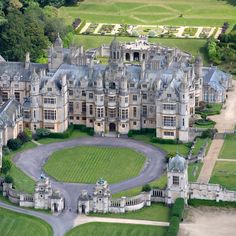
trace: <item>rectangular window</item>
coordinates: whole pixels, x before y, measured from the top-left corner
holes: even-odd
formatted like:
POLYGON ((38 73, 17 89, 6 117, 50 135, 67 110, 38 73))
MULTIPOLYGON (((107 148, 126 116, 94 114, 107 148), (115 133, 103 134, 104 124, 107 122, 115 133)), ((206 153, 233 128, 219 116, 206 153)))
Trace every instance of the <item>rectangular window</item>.
POLYGON ((82 102, 82 112, 85 113, 86 113, 86 102, 82 102))
POLYGON ((93 105, 90 105, 89 107, 89 111, 90 115, 93 115, 93 105))
POLYGON ((102 108, 97 108, 97 112, 96 116, 99 118, 103 118, 104 114, 104 109, 102 108))
POLYGON ((145 118, 147 115, 147 106, 143 106, 142 109, 142 114, 145 118))
POLYGON ((128 103, 128 97, 125 97, 125 103, 128 103))
POLYGON ((175 110, 176 109, 176 105, 174 104, 163 104, 163 109, 166 110, 175 110))
POLYGON ((19 92, 15 92, 14 95, 15 95, 15 99, 19 102, 20 102, 20 93, 19 92))
POLYGON ((89 93, 89 99, 93 99, 93 93, 89 93))
POLYGON ((24 117, 25 119, 29 119, 30 117, 30 111, 24 111, 24 117))
POLYGON ((121 119, 128 119, 128 109, 122 109, 121 112, 121 119))
POLYGON ((143 100, 147 100, 147 94, 143 94, 142 96, 143 100))
POLYGON ((137 95, 133 95, 133 101, 137 101, 137 95))
POLYGON ((47 120, 56 120, 56 111, 54 110, 44 110, 44 119, 47 120))
POLYGON ((44 98, 44 104, 55 104, 56 102, 56 98, 44 98))
POLYGON ((82 94, 82 96, 86 96, 86 93, 83 89, 82 94))
POLYGON ((165 116, 164 117, 164 126, 167 126, 172 127, 176 126, 176 118, 175 117, 165 116))
POLYGON ((103 96, 100 96, 100 102, 103 102, 103 96))
POLYGON ((50 92, 52 91, 52 88, 48 87, 50 88, 47 88, 47 91, 50 92))
POLYGON ((179 176, 173 176, 173 185, 179 185, 179 176))
POLYGON ((173 137, 174 136, 174 132, 164 131, 164 135, 167 136, 172 136, 173 137))
POLYGON ((2 101, 4 102, 8 101, 9 97, 8 99, 8 93, 6 92, 2 92, 2 101))
POLYGON ((74 109, 73 102, 69 102, 69 112, 72 113, 74 112, 74 109))
POLYGON ((115 102, 116 101, 116 97, 114 96, 109 96, 108 98, 109 102, 115 102))
POLYGON ((73 90, 69 90, 69 95, 72 96, 73 96, 73 90))
POLYGON ((133 117, 137 117, 137 107, 133 107, 133 117))
POLYGON ((116 109, 109 109, 109 117, 112 118, 116 118, 116 109))

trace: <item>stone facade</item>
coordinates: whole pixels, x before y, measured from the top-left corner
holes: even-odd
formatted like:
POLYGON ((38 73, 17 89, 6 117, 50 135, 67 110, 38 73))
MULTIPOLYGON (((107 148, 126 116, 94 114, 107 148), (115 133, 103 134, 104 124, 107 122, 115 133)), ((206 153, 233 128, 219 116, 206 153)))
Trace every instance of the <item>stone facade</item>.
POLYGON ((35 190, 35 191, 33 195, 29 194, 21 193, 12 188, 12 184, 5 183, 0 181, 0 188, 2 188, 3 196, 7 197, 10 201, 22 207, 32 207, 36 209, 45 209, 45 210, 49 209, 53 212, 56 213, 60 213, 63 211, 64 207, 64 199, 60 192, 57 190, 53 190, 51 186, 51 184, 48 178, 42 178, 36 183, 35 190))
MULTIPOLYGON (((0 61, 0 90, 2 102, 6 102, 9 98, 13 97, 23 105, 24 127, 28 127, 33 131, 39 128, 46 128, 54 132, 64 132, 70 123, 86 125, 88 127, 93 127, 96 135, 102 135, 108 132, 113 132, 124 136, 131 130, 139 130, 145 128, 155 129, 158 138, 177 139, 186 142, 190 141, 189 130, 189 119, 195 115, 195 109, 203 99, 203 87, 205 85, 204 93, 208 93, 207 82, 202 82, 210 77, 209 73, 203 73, 203 67, 201 58, 192 56, 177 49, 169 48, 148 42, 147 38, 141 38, 133 42, 123 44, 114 39, 108 48, 103 47, 99 49, 84 51, 82 47, 64 48, 59 35, 48 52, 48 64, 31 63, 29 54, 26 54, 25 63, 0 61), (105 65, 98 62, 95 57, 100 54, 109 56, 109 63, 105 65)), ((214 79, 222 80, 220 74, 216 73, 214 79)), ((220 102, 217 98, 209 102, 220 102)), ((229 76, 224 76, 225 80, 229 80, 229 76)), ((221 88, 226 91, 228 86, 221 88)))

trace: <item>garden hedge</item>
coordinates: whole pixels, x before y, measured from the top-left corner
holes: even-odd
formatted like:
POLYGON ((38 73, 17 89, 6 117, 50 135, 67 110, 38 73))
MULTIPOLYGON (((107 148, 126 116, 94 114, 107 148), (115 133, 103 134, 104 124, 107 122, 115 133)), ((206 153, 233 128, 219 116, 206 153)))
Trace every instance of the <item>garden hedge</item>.
POLYGON ((181 221, 183 220, 184 206, 185 205, 184 200, 183 198, 177 198, 172 208, 171 212, 171 216, 175 216, 179 218, 180 222, 181 221))
POLYGON ((177 236, 179 231, 179 227, 180 221, 178 217, 176 216, 172 216, 170 220, 170 223, 169 228, 167 234, 167 236, 177 236))

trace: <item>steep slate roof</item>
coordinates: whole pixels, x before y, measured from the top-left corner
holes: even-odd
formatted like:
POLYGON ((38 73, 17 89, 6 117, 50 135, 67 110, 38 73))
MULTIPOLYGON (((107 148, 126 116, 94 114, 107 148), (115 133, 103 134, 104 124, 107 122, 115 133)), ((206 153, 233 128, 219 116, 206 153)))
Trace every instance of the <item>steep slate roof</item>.
POLYGON ((2 107, 0 109, 0 128, 2 128, 7 125, 11 125, 13 123, 12 116, 18 108, 20 103, 13 99, 9 99, 6 103, 4 103, 2 107))
POLYGON ((169 171, 178 172, 183 172, 185 170, 186 166, 186 162, 185 158, 184 158, 178 154, 177 155, 169 160, 169 162, 168 167, 169 171))

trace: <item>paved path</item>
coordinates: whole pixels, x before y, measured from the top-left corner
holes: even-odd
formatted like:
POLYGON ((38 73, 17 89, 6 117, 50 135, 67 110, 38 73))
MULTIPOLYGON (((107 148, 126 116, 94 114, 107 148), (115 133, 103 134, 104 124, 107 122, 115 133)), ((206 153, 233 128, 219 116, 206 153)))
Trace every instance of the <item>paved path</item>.
MULTIPOLYGON (((166 164, 164 159, 165 153, 154 146, 130 139, 93 137, 87 138, 82 138, 71 140, 64 142, 55 143, 44 145, 39 146, 35 148, 16 155, 14 159, 15 164, 23 171, 29 176, 35 180, 39 178, 42 172, 42 168, 48 159, 51 154, 57 150, 75 146, 86 145, 125 147, 132 148, 137 151, 142 152, 147 158, 146 164, 140 175, 131 179, 115 184, 111 185, 111 192, 114 193, 133 188, 139 186, 141 186, 161 176, 165 169, 166 164)), ((67 210, 72 209, 76 212, 77 200, 79 195, 82 189, 87 189, 90 193, 93 191, 94 185, 90 184, 67 183, 58 182, 51 178, 52 186, 55 188, 60 189, 63 194, 66 200, 65 204, 67 210)))
POLYGON ((217 159, 217 161, 226 162, 236 162, 236 159, 231 158, 233 159, 226 159, 220 158, 222 159, 217 159))
MULTIPOLYGON (((223 133, 226 131, 233 131, 236 123, 236 91, 234 88, 234 91, 232 91, 228 92, 228 98, 226 104, 226 109, 222 109, 221 114, 213 116, 209 117, 216 122, 216 126, 215 127, 218 131, 219 133, 223 133)), ((224 141, 223 139, 214 139, 211 145, 207 155, 204 159, 204 163, 198 178, 197 182, 203 183, 207 184, 209 181, 211 177, 213 170, 221 149, 223 145, 224 141)), ((236 81, 234 79, 233 83, 235 89, 236 87, 236 81)))
POLYGON ((220 152, 222 145, 223 147, 224 140, 220 139, 215 139, 213 140, 207 155, 204 159, 204 164, 198 177, 197 182, 206 184, 208 183, 210 179, 217 159, 220 152))
POLYGON ((220 115, 210 116, 210 119, 214 120, 216 123, 215 127, 218 131, 219 133, 223 133, 226 131, 234 130, 234 128, 236 124, 236 80, 233 80, 233 82, 234 90, 229 92, 228 93, 228 98, 226 102, 226 109, 222 109, 220 115))

